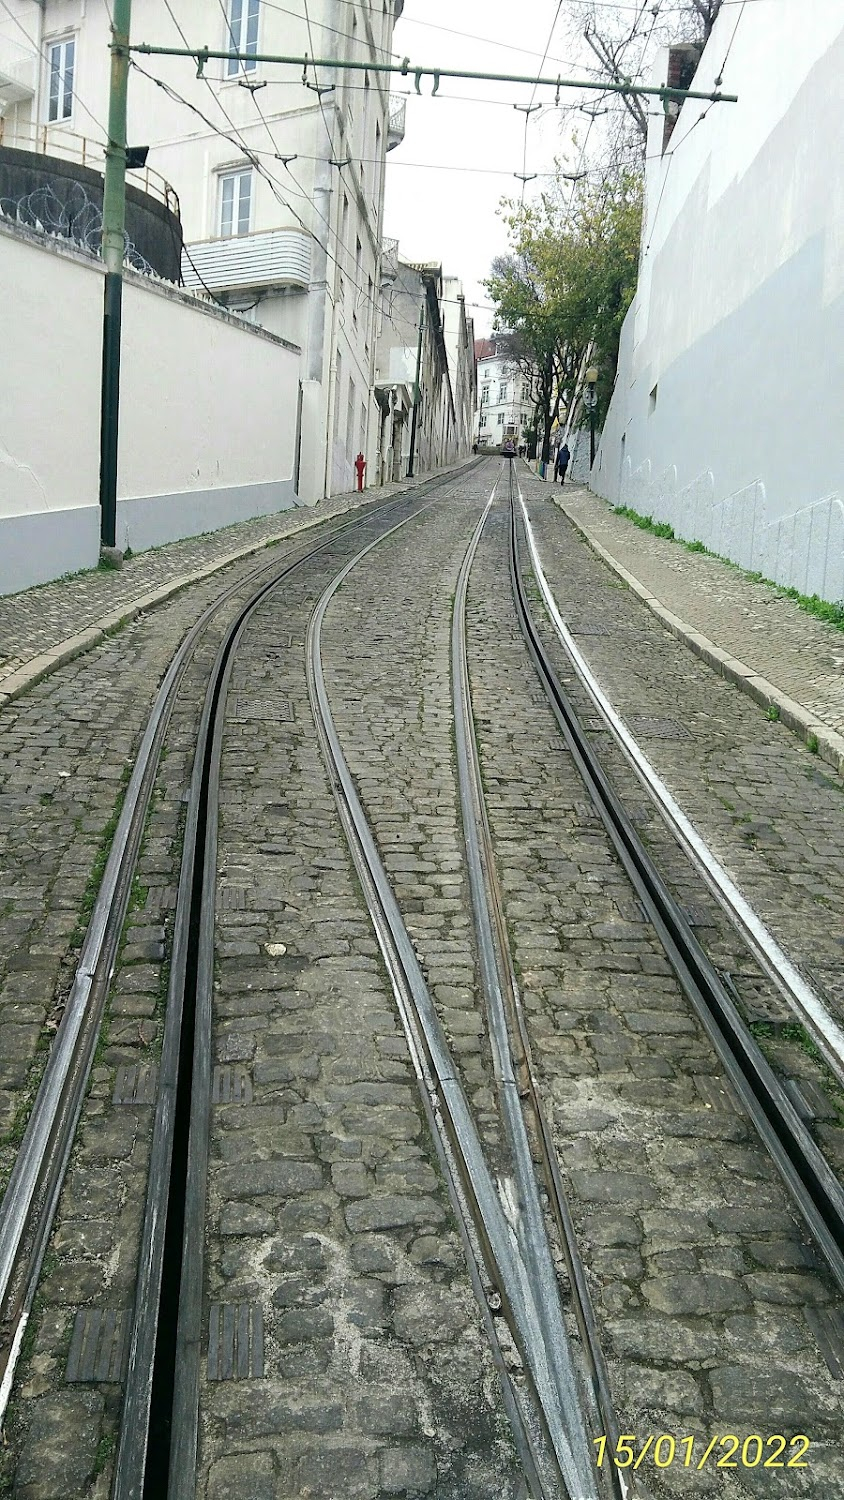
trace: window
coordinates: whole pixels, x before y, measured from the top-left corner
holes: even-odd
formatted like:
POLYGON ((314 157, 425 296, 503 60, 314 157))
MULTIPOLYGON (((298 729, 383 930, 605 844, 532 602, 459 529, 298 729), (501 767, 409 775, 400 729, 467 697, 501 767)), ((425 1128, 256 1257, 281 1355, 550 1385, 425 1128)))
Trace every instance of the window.
POLYGON ((499 427, 503 427, 504 421, 504 414, 500 412, 497 415, 497 424, 499 427))
POLYGON ((530 383, 527 381, 522 381, 522 401, 526 402, 530 401, 531 397, 530 383))
MULTIPOLYGON (((226 30, 226 45, 239 52, 253 54, 257 51, 259 10, 259 0, 229 0, 226 30)), ((255 70, 256 64, 254 60, 237 61, 236 59, 227 59, 224 64, 225 77, 235 77, 240 71, 247 72, 255 70)))
POLYGON ((508 392, 508 384, 507 380, 501 380, 499 383, 498 402, 504 402, 507 400, 508 392))
POLYGON ((220 236, 224 238, 245 235, 250 232, 252 189, 252 169, 247 169, 220 175, 220 236))
POLYGON ((48 52, 49 66, 48 122, 64 121, 72 116, 75 55, 75 37, 70 37, 51 45, 48 52))
POLYGON ((481 394, 481 404, 488 404, 490 397, 490 387, 488 383, 482 387, 481 394))

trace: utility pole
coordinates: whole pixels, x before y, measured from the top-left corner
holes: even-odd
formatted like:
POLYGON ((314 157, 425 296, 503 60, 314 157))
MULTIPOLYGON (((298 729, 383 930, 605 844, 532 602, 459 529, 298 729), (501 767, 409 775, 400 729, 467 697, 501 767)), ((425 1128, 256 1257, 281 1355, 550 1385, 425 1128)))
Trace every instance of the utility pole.
POLYGON ((413 477, 419 401, 420 393, 420 379, 424 321, 424 299, 420 311, 414 393, 414 398, 411 423, 410 451, 408 465, 407 477, 413 477))
POLYGON ((101 401, 101 457, 100 478, 101 548, 116 548, 116 512, 123 261, 124 255, 127 104, 131 0, 114 0, 111 48, 111 68, 107 143, 105 161, 102 239, 102 256, 106 270, 105 280, 101 401))

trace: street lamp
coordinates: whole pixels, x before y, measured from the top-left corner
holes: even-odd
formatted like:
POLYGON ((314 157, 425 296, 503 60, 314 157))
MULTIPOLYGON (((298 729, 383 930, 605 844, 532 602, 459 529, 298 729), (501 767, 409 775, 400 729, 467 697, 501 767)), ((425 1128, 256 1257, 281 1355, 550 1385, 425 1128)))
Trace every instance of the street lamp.
POLYGON ((594 465, 595 455, 595 414, 597 406, 597 395, 596 384, 598 377, 598 371, 596 367, 591 367, 585 371, 585 386, 583 392, 583 403, 589 413, 590 431, 590 469, 594 465))

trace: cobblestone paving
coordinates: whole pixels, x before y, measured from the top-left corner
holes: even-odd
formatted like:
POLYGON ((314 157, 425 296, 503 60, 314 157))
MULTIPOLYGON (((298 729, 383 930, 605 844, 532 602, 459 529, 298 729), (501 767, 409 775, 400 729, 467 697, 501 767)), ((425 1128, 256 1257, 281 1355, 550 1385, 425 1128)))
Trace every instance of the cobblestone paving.
POLYGON ((477 979, 469 900, 453 766, 450 655, 451 607, 460 564, 496 473, 488 465, 483 479, 471 477, 449 489, 448 509, 424 516, 386 543, 354 570, 326 621, 323 634, 327 684, 343 746, 441 1019, 480 1130, 502 1171, 509 1167, 497 1154, 501 1145, 486 1017, 477 979), (349 639, 348 616, 359 626, 349 639))
MULTIPOLYGON (((735 569, 717 559, 690 552, 681 545, 643 531, 623 517, 614 515, 608 503, 582 487, 567 487, 557 495, 573 518, 668 608, 723 649, 736 656, 812 712, 817 719, 841 733, 844 729, 844 633, 807 614, 765 584, 752 582, 735 569)), ((540 481, 528 481, 535 493, 540 487, 540 481)))
MULTIPOLYGON (((79 1371, 73 1379, 69 1359, 77 1320, 94 1311, 115 1315, 125 1334, 132 1305, 152 1122, 172 919, 181 854, 180 835, 183 799, 190 777, 202 696, 222 628, 218 625, 198 649, 172 717, 157 780, 116 975, 108 1002, 103 1031, 33 1314, 27 1344, 6 1421, 0 1472, 0 1491, 22 1500, 104 1500, 110 1489, 111 1468, 119 1420, 122 1361, 117 1355, 108 1380, 94 1382, 79 1371)), ((199 609, 200 599, 184 596, 157 617, 157 631, 134 625, 119 640, 134 636, 135 644, 120 654, 125 680, 112 706, 116 720, 97 718, 108 744, 97 747, 103 763, 124 745, 134 747, 132 715, 145 719, 145 695, 199 609)), ((118 682, 116 658, 103 672, 102 654, 117 651, 116 639, 35 688, 13 708, 24 718, 44 699, 39 711, 48 713, 61 679, 70 674, 80 691, 91 692, 93 672, 100 671, 103 683, 118 682)), ((76 867, 78 901, 54 908, 51 888, 44 896, 58 941, 66 947, 93 859, 86 844, 76 867)), ((46 993, 32 997, 32 1029, 45 1005, 46 993)), ((102 801, 101 816, 111 811, 115 784, 110 781, 111 797, 102 801)), ((211 579, 203 590, 207 601, 220 587, 211 579)), ((74 771, 84 790, 84 774, 74 771)))
MULTIPOLYGON (((0 1492, 4 1493, 20 1455, 14 1491, 23 1500, 72 1500, 89 1493, 107 1493, 119 1403, 114 1385, 65 1384, 64 1377, 77 1309, 105 1308, 119 1315, 130 1306, 150 1132, 169 929, 178 872, 178 839, 183 797, 189 780, 204 682, 223 626, 222 617, 200 649, 171 722, 143 850, 119 970, 56 1228, 5 1433, 7 1442, 0 1455, 0 1492), (115 1103, 116 1085, 128 1069, 138 1069, 142 1103, 115 1103), (74 1436, 72 1456, 66 1454, 69 1434, 74 1436)), ((4 709, 0 793, 0 843, 3 865, 3 946, 0 954, 3 1106, 2 1171, 7 1175, 77 956, 97 856, 161 674, 188 628, 227 582, 249 578, 257 561, 247 559, 177 595, 171 603, 65 666, 4 709)), ((237 595, 224 611, 226 620, 237 610, 237 595)))
POLYGON ((0 1185, 4 1185, 32 1090, 66 995, 89 907, 96 864, 161 677, 184 634, 228 582, 249 577, 256 563, 248 559, 185 590, 152 616, 138 620, 57 671, 0 710, 0 1020, 0 1185))
POLYGON ((706 1444, 715 1433, 809 1432, 812 1467, 801 1471, 686 1469, 676 1465, 660 1480, 649 1467, 645 1481, 664 1493, 763 1497, 844 1496, 840 1389, 827 1368, 806 1317, 807 1310, 841 1306, 792 1214, 767 1155, 732 1104, 717 1063, 617 865, 530 668, 510 600, 504 507, 500 507, 481 544, 469 593, 470 670, 490 815, 536 1060, 551 1109, 562 1168, 585 1251, 623 1428, 643 1441, 650 1433, 694 1434, 706 1444))
POLYGON ((318 522, 357 507, 363 499, 366 504, 377 504, 416 483, 423 483, 431 476, 423 475, 415 480, 368 491, 365 496, 354 494, 336 495, 314 507, 302 507, 243 522, 215 532, 133 555, 120 570, 94 569, 0 599, 0 693, 4 679, 38 654, 54 649, 63 640, 95 624, 101 617, 126 606, 169 581, 223 562, 243 548, 256 548, 294 535, 318 522))
MULTIPOLYGON (((269 602, 254 621, 235 667, 228 725, 220 863, 216 1057, 220 1066, 249 1072, 253 1098, 216 1109, 209 1207, 209 1297, 227 1305, 263 1304, 266 1377, 248 1388, 226 1380, 204 1385, 200 1496, 220 1500, 235 1488, 253 1499, 415 1496, 478 1500, 515 1495, 518 1479, 497 1383, 395 1007, 350 863, 311 722, 303 668, 304 625, 317 594, 339 564, 335 561, 295 611, 269 602)), ((345 587, 330 616, 341 652, 359 650, 357 614, 345 587)), ((456 854, 448 848, 437 852, 452 873, 456 854)))
MULTIPOLYGON (((321 586, 300 584, 263 609, 236 666, 229 704, 218 907, 218 1090, 213 1146, 207 1289, 218 1306, 264 1308, 264 1377, 253 1381, 205 1380, 200 1500, 290 1500, 433 1495, 449 1500, 511 1500, 518 1481, 497 1384, 388 986, 346 852, 310 719, 302 661, 306 615, 321 586)), ((810 1432, 810 1470, 667 1471, 664 1492, 746 1497, 844 1497, 841 1401, 806 1319, 806 1309, 839 1310, 763 1154, 730 1103, 716 1064, 609 854, 531 671, 512 614, 501 511, 479 554, 470 595, 470 667, 493 823, 532 1033, 604 1327, 624 1423, 639 1433, 810 1432)), ((324 631, 327 682, 349 757, 489 1142, 498 1140, 483 1023, 478 1015, 451 757, 448 640, 451 596, 464 549, 496 465, 448 485, 444 501, 374 552, 350 577, 329 611, 324 631)), ((105 1039, 51 1250, 0 1478, 17 1500, 107 1500, 119 1395, 117 1381, 64 1381, 76 1309, 129 1304, 152 1106, 112 1103, 118 1068, 154 1063, 176 871, 173 840, 189 773, 198 703, 184 703, 171 729, 105 1039)), ((9 1129, 26 1097, 94 858, 154 689, 175 645, 223 581, 215 576, 60 671, 3 711, 4 1000, 9 1129)), ((832 779, 739 693, 685 653, 606 572, 548 505, 535 512, 539 544, 555 591, 575 557, 570 587, 582 620, 633 604, 654 626, 653 648, 626 634, 623 663, 595 636, 619 692, 640 659, 649 703, 627 711, 672 719, 693 669, 715 714, 693 707, 706 772, 729 803, 765 807, 764 827, 779 832, 779 806, 807 786, 786 837, 839 804, 832 779), (678 652, 660 708, 652 705, 668 647, 678 652)), ((806 834, 789 865, 764 828, 742 852, 744 823, 715 818, 774 902, 777 881, 806 893, 811 921, 826 889, 818 861, 834 850, 806 834)), ((674 792, 707 832, 688 740, 645 743, 678 758, 674 792)), ((835 936, 819 928, 812 947, 832 974, 835 936)))
MULTIPOLYGON (((548 501, 538 482, 523 484, 544 569, 562 615, 607 694, 680 804, 800 969, 823 991, 832 1010, 844 1020, 844 793, 840 782, 782 725, 768 720, 763 710, 680 644, 592 552, 570 523, 548 501)), ((550 631, 546 640, 562 674, 572 675, 550 631)), ((600 738, 616 764, 607 734, 600 738)), ((588 717, 591 710, 574 690, 588 717)))

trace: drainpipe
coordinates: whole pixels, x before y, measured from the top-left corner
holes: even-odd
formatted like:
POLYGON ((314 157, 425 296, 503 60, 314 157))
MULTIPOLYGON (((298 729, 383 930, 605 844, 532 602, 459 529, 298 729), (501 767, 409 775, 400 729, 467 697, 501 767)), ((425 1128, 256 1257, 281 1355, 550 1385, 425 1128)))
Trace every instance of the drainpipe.
POLYGON ((414 463, 420 391, 420 383, 422 348, 424 323, 424 296, 420 312, 416 366, 414 389, 414 398, 411 425, 410 449, 408 465, 407 477, 414 477, 414 463))
POLYGON ((109 549, 116 548, 116 508, 118 445, 118 428, 125 209, 126 134, 131 0, 114 0, 111 51, 111 73, 104 183, 102 253, 106 271, 105 281, 101 405, 101 456, 100 479, 101 545, 109 549))

